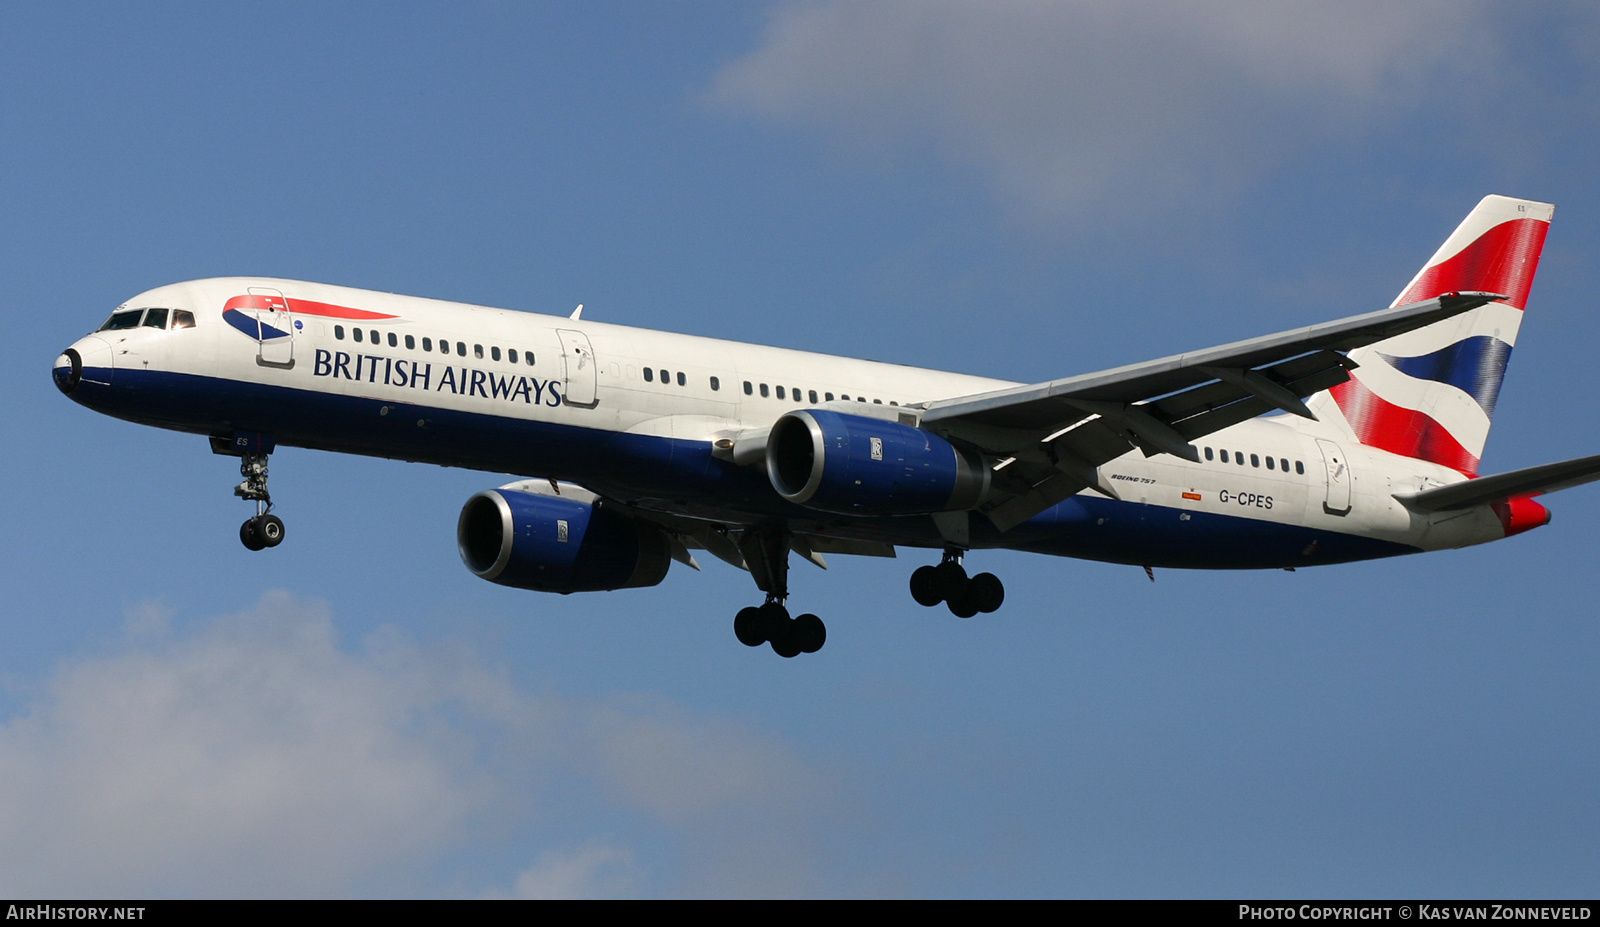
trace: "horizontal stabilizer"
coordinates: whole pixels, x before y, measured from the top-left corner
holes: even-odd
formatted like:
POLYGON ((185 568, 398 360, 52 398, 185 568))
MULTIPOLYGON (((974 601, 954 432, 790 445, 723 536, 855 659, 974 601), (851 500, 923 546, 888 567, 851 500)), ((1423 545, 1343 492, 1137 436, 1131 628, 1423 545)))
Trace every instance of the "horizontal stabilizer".
POLYGON ((1513 498, 1543 494, 1583 484, 1600 478, 1600 454, 1525 468, 1462 482, 1413 494, 1396 494, 1395 499, 1415 511, 1429 512, 1503 502, 1513 498))

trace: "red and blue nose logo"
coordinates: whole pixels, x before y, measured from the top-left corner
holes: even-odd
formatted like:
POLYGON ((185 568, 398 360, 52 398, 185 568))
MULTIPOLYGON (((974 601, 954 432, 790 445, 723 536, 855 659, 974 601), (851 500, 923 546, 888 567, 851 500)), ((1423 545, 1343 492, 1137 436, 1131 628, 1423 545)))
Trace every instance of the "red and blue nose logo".
MULTIPOLYGON (((355 321, 375 321, 395 319, 395 315, 312 301, 250 294, 233 297, 224 305, 223 318, 228 324, 253 340, 265 342, 291 337, 293 332, 287 329, 289 313, 355 321)), ((294 330, 301 330, 304 324, 296 319, 292 324, 294 330)))
POLYGON ((261 321, 255 314, 235 309, 225 309, 222 317, 232 326, 254 340, 267 341, 288 337, 291 333, 261 321))

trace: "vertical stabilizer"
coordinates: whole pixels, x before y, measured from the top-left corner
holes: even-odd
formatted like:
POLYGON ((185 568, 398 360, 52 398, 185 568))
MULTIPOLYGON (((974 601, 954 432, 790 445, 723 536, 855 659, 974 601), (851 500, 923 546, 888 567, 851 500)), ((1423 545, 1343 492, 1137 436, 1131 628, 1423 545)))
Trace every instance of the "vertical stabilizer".
POLYGON ((1392 304, 1399 306, 1459 291, 1483 291, 1507 294, 1507 300, 1350 352, 1359 366, 1347 382, 1314 397, 1307 403, 1320 420, 1345 424, 1362 444, 1448 466, 1471 477, 1477 473, 1506 367, 1517 334, 1554 208, 1549 204, 1492 195, 1481 201, 1392 304))

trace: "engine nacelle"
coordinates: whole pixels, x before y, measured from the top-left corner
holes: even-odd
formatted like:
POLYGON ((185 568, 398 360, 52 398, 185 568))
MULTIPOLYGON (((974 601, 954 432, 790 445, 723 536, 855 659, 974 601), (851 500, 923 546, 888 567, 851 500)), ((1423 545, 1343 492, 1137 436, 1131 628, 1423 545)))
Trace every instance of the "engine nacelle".
POLYGON ((767 472, 773 487, 787 500, 817 510, 855 515, 907 515, 973 509, 989 490, 990 469, 981 457, 962 451, 932 432, 895 422, 816 409, 787 412, 771 427, 766 450, 767 472))
POLYGON ((478 493, 467 501, 458 520, 458 547, 464 563, 477 576, 502 585, 541 591, 565 593, 654 586, 663 580, 671 563, 668 537, 657 528, 588 501, 501 488, 478 493))

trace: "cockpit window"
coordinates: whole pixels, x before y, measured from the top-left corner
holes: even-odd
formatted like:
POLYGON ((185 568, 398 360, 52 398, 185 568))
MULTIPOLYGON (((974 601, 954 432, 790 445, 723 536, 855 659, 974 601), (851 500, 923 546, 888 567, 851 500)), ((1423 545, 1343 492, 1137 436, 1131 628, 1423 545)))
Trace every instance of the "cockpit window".
POLYGON ((143 323, 143 327, 150 327, 160 329, 165 329, 167 324, 169 310, 165 308, 152 308, 147 310, 143 323))
POLYGON ((145 310, 141 308, 115 311, 105 323, 101 326, 100 331, 116 331, 132 329, 138 327, 145 310))
POLYGON ((187 310, 177 309, 173 311, 172 330, 195 328, 196 322, 194 314, 187 310))

